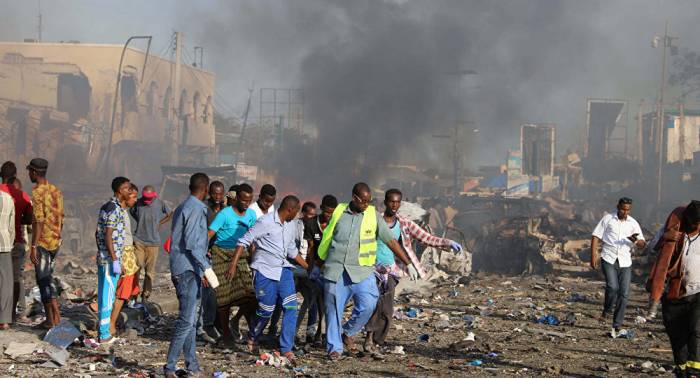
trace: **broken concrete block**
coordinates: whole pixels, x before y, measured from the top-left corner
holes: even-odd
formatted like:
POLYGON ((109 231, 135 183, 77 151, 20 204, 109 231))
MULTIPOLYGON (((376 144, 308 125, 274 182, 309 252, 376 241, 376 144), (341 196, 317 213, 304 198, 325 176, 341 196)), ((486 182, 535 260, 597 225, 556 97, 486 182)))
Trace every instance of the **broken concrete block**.
POLYGON ((48 356, 51 360, 61 366, 65 366, 66 363, 70 356, 69 352, 65 349, 61 348, 51 345, 45 349, 43 353, 48 356))
POLYGON ((60 369, 61 367, 62 366, 51 360, 45 362, 44 363, 39 365, 39 367, 54 369, 60 369))
POLYGON ((31 354, 37 347, 37 343, 26 343, 10 342, 5 349, 4 353, 9 356, 13 359, 17 358, 19 356, 31 354))

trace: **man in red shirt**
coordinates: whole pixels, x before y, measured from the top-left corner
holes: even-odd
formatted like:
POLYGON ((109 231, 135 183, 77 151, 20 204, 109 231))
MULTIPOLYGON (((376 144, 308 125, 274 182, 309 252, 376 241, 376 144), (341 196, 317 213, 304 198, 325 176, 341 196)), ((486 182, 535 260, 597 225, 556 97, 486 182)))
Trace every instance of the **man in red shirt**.
POLYGON ((9 194, 13 199, 15 207, 15 236, 14 245, 11 253, 13 268, 13 322, 17 320, 17 306, 19 301, 19 316, 23 318, 26 307, 24 301, 25 295, 24 291, 23 270, 26 252, 26 243, 22 226, 31 224, 33 211, 30 197, 24 192, 16 188, 11 182, 16 179, 17 170, 15 164, 11 161, 6 161, 0 168, 0 177, 3 181, 0 185, 0 190, 9 194))

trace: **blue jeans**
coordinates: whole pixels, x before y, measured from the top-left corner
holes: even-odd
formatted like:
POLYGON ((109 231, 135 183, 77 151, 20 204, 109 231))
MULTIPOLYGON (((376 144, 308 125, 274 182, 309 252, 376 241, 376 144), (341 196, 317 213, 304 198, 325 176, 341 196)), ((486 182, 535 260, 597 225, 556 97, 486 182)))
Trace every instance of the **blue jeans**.
POLYGON ((35 268, 35 276, 40 292, 40 296, 43 303, 48 302, 58 297, 58 292, 53 279, 53 275, 55 267, 55 258, 58 253, 58 249, 51 251, 45 249, 37 245, 37 258, 39 259, 39 263, 35 268))
POLYGON ((613 327, 617 329, 621 327, 624 321, 625 312, 629 295, 629 291, 631 279, 631 267, 621 268, 619 265, 619 260, 616 261, 614 265, 602 260, 602 268, 606 279, 605 298, 603 313, 604 316, 610 313, 614 304, 615 307, 613 322, 613 327))
POLYGON ((274 311, 278 301, 281 301, 283 314, 282 327, 279 341, 281 353, 290 352, 294 345, 294 340, 297 317, 298 306, 293 274, 291 268, 284 268, 279 281, 272 280, 266 277, 258 271, 254 271, 254 287, 258 303, 258 307, 254 321, 249 333, 249 337, 253 340, 257 342, 261 335, 274 311))
POLYGON ((110 332, 110 319, 113 307, 116 297, 116 289, 119 276, 113 274, 111 264, 99 264, 97 273, 98 277, 98 285, 97 298, 99 323, 98 330, 98 339, 103 340, 109 339, 112 336, 110 332))
POLYGON ((375 308, 379 295, 374 274, 370 274, 367 278, 358 283, 353 283, 345 270, 338 282, 332 282, 324 279, 324 298, 326 322, 327 353, 335 352, 342 353, 343 347, 341 331, 351 337, 360 332, 370 318, 375 308), (345 306, 351 297, 354 303, 352 314, 347 322, 341 327, 345 306))
POLYGON ((186 368, 189 372, 195 373, 201 371, 196 356, 196 326, 198 303, 201 297, 201 278, 192 271, 187 271, 177 276, 172 276, 172 281, 175 287, 177 296, 179 303, 179 313, 176 322, 167 356, 167 362, 164 369, 166 374, 176 372, 176 365, 181 353, 184 353, 186 368))
POLYGON ((199 315, 197 321, 197 333, 200 334, 205 333, 205 327, 213 327, 214 325, 218 307, 217 303, 215 290, 210 287, 202 287, 201 292, 201 300, 199 304, 199 315))

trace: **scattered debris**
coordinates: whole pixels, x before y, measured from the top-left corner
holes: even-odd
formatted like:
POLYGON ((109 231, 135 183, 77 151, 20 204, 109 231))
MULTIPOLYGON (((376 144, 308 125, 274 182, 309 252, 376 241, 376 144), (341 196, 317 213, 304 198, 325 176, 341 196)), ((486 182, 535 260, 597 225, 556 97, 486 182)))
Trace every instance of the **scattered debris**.
POLYGON ((540 324, 555 325, 553 326, 559 325, 560 321, 559 320, 556 316, 549 314, 551 315, 542 316, 535 321, 539 324, 540 324))
POLYGON ((60 348, 66 348, 83 334, 69 321, 63 318, 60 323, 49 330, 43 340, 60 348))
POLYGON ((287 358, 283 356, 279 356, 275 354, 267 353, 261 353, 260 358, 255 361, 255 365, 260 366, 271 366, 279 368, 291 366, 290 362, 287 358))

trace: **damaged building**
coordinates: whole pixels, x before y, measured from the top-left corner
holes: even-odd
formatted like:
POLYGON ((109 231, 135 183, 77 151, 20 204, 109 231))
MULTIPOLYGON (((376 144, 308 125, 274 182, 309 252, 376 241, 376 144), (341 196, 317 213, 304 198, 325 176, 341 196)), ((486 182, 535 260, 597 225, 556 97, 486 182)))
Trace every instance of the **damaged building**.
POLYGON ((0 151, 1 159, 25 162, 35 156, 45 157, 52 162, 52 176, 68 182, 72 179, 87 181, 107 168, 110 172, 126 175, 137 181, 160 176, 160 165, 210 165, 216 153, 213 114, 214 74, 196 67, 188 66, 133 48, 125 48, 118 97, 115 102, 115 89, 122 45, 67 43, 4 43, 0 45, 0 130, 2 134, 0 151), (113 158, 105 161, 107 154, 113 158))

